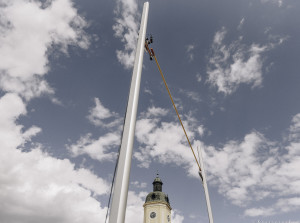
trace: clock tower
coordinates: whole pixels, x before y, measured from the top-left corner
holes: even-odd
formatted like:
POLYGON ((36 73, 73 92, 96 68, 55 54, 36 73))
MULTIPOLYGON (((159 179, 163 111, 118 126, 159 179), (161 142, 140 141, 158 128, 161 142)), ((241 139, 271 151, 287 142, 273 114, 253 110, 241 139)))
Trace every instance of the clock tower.
POLYGON ((168 195, 162 192, 162 186, 163 184, 158 174, 157 175, 153 182, 153 192, 151 192, 147 195, 146 200, 143 206, 144 208, 144 223, 171 223, 171 209, 172 209, 170 205, 168 195))

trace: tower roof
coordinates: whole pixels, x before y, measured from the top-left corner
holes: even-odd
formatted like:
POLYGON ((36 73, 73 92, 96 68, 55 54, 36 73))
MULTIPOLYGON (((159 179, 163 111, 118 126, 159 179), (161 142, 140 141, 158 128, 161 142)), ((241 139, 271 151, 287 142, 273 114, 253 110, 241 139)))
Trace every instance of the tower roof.
POLYGON ((158 191, 154 191, 156 192, 150 192, 147 196, 145 202, 146 203, 154 202, 159 203, 165 203, 169 205, 170 207, 170 203, 169 200, 168 195, 165 194, 165 193, 158 191))
POLYGON ((147 203, 153 202, 162 203, 166 203, 170 208, 170 205, 168 195, 163 192, 162 191, 162 187, 163 183, 159 176, 158 172, 157 175, 152 184, 153 184, 153 192, 150 192, 147 196, 145 201, 145 205, 147 203))

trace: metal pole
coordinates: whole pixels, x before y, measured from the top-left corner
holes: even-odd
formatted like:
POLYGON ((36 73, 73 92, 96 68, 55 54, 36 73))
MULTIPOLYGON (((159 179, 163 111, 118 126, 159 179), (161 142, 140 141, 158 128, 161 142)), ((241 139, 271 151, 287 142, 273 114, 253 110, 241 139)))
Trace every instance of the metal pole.
POLYGON ((128 189, 132 155, 132 151, 134 139, 135 128, 139 94, 141 75, 142 67, 143 63, 144 47, 146 34, 146 30, 148 17, 149 3, 145 2, 143 7, 143 11, 140 28, 135 58, 134 68, 133 70, 130 90, 125 121, 123 132, 118 164, 113 193, 112 202, 109 218, 109 223, 124 223, 125 219, 125 215, 127 203, 128 189))
POLYGON ((199 171, 199 174, 202 179, 203 186, 205 194, 207 207, 208 214, 209 220, 210 223, 213 223, 213 219, 211 206, 210 201, 208 189, 206 180, 206 176, 205 172, 204 165, 203 161, 201 147, 200 150, 200 158, 201 174, 199 171), (202 174, 202 178, 201 176, 202 174))

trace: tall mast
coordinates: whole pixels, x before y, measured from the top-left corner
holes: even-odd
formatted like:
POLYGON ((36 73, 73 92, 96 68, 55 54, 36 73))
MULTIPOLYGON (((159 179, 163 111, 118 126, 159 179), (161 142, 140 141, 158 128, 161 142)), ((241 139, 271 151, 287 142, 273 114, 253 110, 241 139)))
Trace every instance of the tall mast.
POLYGON ((131 85, 130 89, 128 102, 121 144, 115 181, 112 198, 112 203, 109 218, 109 223, 124 223, 125 219, 125 215, 127 203, 128 189, 133 147, 136 119, 138 103, 140 86, 141 74, 143 62, 144 48, 148 16, 149 4, 148 2, 144 2, 143 11, 140 28, 137 46, 136 51, 134 67, 132 75, 131 85))
POLYGON ((213 223, 213 218, 212 211, 211 207, 209 194, 207 184, 205 171, 201 148, 200 149, 200 153, 199 158, 200 160, 201 172, 199 171, 200 178, 202 179, 203 186, 205 194, 206 201, 208 214, 209 220, 210 223, 213 223))

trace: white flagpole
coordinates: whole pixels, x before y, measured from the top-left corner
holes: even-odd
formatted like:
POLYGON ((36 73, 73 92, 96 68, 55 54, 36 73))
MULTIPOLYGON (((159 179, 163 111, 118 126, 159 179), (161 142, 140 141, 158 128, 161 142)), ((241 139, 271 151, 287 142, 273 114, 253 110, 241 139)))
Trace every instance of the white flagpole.
POLYGON ((210 223, 213 223, 213 219, 211 206, 210 201, 208 189, 206 180, 206 176, 205 172, 204 165, 203 161, 201 147, 200 149, 200 153, 199 158, 200 160, 201 172, 199 172, 200 177, 202 180, 204 190, 206 199, 207 208, 209 220, 210 223))
POLYGON ((134 68, 133 70, 130 90, 125 120, 120 151, 115 181, 112 198, 112 203, 109 218, 109 223, 124 223, 125 219, 125 215, 127 203, 128 189, 132 155, 137 111, 140 85, 141 74, 143 63, 144 47, 146 34, 146 30, 148 17, 149 3, 145 2, 143 7, 143 11, 140 28, 135 58, 134 68))

